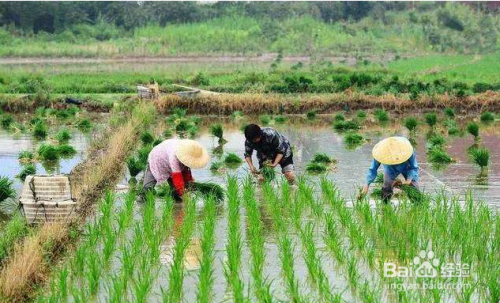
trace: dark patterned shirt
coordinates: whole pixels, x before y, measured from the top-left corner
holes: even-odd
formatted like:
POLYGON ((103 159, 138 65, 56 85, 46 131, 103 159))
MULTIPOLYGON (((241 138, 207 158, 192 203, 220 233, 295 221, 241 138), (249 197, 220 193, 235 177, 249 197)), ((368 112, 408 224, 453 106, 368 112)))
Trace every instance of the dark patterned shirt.
POLYGON ((260 142, 254 143, 248 140, 245 141, 245 157, 251 157, 255 149, 257 152, 257 157, 260 163, 266 161, 264 160, 269 160, 273 161, 277 154, 283 154, 283 160, 291 156, 292 154, 292 150, 289 142, 287 138, 274 129, 265 126, 262 130, 262 134, 260 142))

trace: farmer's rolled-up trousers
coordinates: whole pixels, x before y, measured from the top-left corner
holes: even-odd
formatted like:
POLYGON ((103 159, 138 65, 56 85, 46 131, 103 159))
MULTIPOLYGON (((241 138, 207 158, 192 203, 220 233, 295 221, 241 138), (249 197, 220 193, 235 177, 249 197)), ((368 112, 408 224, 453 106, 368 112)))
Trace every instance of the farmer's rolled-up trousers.
MULTIPOLYGON (((386 171, 384 171, 384 181, 382 189, 382 199, 384 202, 388 202, 391 198, 393 194, 393 184, 395 180, 396 179, 392 179, 386 171)), ((410 185, 419 190, 419 186, 417 181, 413 180, 412 181, 410 185)), ((405 178, 406 180, 406 176, 404 176, 405 178)))

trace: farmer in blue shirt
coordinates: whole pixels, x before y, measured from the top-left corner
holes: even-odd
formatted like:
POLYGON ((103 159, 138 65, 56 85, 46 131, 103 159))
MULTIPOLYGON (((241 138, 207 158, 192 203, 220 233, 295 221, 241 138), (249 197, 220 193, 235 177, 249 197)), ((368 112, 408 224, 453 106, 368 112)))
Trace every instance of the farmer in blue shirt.
POLYGON ((390 137, 381 141, 374 146, 372 153, 374 158, 370 167, 366 175, 366 183, 362 189, 361 196, 367 195, 370 184, 374 181, 377 175, 377 171, 381 164, 384 166, 384 181, 382 189, 382 197, 384 202, 388 202, 392 196, 394 187, 401 184, 408 185, 418 188, 419 167, 413 147, 407 138, 403 137, 390 137), (404 181, 400 182, 396 180, 399 175, 403 175, 404 181))

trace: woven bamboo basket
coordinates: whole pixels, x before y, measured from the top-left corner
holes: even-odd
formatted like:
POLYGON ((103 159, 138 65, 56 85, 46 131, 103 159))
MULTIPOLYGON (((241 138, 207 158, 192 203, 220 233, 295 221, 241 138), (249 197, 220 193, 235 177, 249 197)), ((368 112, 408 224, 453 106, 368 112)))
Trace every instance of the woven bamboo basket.
POLYGON ((76 219, 76 213, 77 203, 72 197, 69 177, 65 175, 56 175, 52 176, 44 175, 35 175, 26 177, 23 187, 20 199, 20 203, 24 214, 28 223, 33 224, 48 222, 66 222, 76 219))

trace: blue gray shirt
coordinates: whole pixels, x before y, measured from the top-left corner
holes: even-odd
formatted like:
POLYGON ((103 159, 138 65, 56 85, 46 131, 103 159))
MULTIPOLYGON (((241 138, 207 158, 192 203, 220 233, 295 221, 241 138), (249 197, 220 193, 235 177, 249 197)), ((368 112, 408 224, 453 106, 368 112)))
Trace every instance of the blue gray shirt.
MULTIPOLYGON (((393 181, 399 174, 402 174, 406 179, 410 179, 414 181, 418 181, 419 173, 419 168, 415 153, 413 153, 411 157, 406 161, 400 164, 394 165, 383 165, 385 171, 393 181)), ((375 179, 377 175, 377 171, 381 163, 374 159, 367 173, 366 178, 366 183, 371 184, 375 179)))
POLYGON ((257 157, 260 163, 266 160, 274 160, 277 154, 283 154, 283 160, 291 156, 292 154, 292 150, 289 142, 286 137, 274 129, 269 127, 263 127, 262 130, 261 140, 257 143, 253 143, 252 141, 248 140, 245 141, 245 150, 244 157, 251 157, 255 149, 257 152, 257 157))

